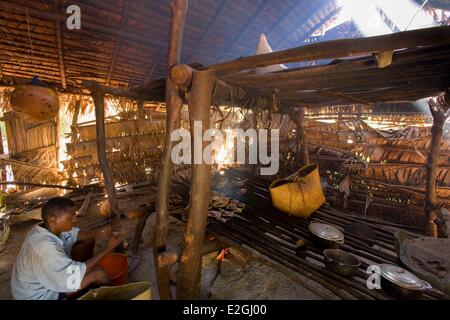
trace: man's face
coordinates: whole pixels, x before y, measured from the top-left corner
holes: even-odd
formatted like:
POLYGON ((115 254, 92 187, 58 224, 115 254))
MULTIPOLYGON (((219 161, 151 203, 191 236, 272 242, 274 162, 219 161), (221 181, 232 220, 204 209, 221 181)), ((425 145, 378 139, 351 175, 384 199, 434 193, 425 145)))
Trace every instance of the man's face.
POLYGON ((66 232, 70 231, 73 227, 73 226, 76 221, 76 210, 74 206, 73 208, 69 208, 62 214, 56 217, 54 217, 54 223, 55 229, 59 232, 66 232))

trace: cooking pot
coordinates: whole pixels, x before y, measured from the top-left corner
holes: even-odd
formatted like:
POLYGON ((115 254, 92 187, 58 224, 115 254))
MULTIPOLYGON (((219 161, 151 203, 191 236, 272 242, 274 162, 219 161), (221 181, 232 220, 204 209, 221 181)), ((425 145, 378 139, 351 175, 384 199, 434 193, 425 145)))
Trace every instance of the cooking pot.
POLYGON ((361 261, 355 256, 351 254, 345 252, 339 249, 327 249, 323 252, 325 259, 325 264, 328 269, 340 275, 347 277, 351 277, 357 274, 358 271, 361 264, 361 261))
POLYGON ((336 227, 332 225, 317 222, 313 221, 308 227, 309 231, 311 232, 313 241, 319 246, 324 248, 328 248, 339 249, 344 242, 344 235, 341 230, 336 227))
POLYGON ((427 282, 422 280, 415 275, 408 271, 400 267, 394 265, 388 264, 380 264, 381 285, 382 289, 387 293, 398 298, 405 299, 416 299, 420 298, 427 289, 431 289, 433 287, 427 282))

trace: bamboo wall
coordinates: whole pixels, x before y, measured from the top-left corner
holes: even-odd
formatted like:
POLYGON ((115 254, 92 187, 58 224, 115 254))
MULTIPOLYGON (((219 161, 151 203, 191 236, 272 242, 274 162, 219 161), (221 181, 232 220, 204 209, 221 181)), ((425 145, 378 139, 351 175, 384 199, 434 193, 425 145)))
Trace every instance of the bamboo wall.
POLYGON ((53 183, 58 181, 57 167, 58 165, 58 130, 56 120, 41 122, 36 122, 27 120, 19 116, 14 111, 9 111, 4 114, 3 120, 5 124, 9 153, 10 157, 13 161, 6 164, 11 164, 15 181, 20 182, 45 183, 53 183))
MULTIPOLYGON (((105 127, 107 156, 116 182, 122 184, 139 183, 147 180, 150 172, 157 168, 164 143, 165 118, 161 113, 143 109, 143 118, 138 120, 137 116, 123 119, 117 118, 108 118, 105 127)), ((102 174, 98 162, 95 121, 90 123, 80 124, 72 128, 71 141, 67 146, 68 160, 62 161, 66 172, 76 184, 85 185, 93 181, 102 179, 102 174)))

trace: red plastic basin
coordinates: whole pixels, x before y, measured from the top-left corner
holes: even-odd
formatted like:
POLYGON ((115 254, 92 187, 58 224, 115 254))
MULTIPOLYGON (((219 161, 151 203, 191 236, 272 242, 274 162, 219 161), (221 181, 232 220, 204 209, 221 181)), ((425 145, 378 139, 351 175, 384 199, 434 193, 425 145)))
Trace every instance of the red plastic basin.
POLYGON ((102 268, 103 268, 111 279, 112 284, 116 286, 122 285, 127 283, 128 279, 128 261, 126 256, 122 254, 118 253, 111 253, 102 258, 98 264, 102 268))

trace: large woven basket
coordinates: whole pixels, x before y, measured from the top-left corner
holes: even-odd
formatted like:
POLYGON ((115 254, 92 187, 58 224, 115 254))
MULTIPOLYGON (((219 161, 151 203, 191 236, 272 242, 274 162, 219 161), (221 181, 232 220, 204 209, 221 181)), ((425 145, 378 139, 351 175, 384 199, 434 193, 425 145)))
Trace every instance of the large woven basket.
POLYGON ((285 213, 306 219, 326 202, 324 197, 320 181, 320 177, 317 164, 311 164, 303 167, 292 175, 286 178, 275 180, 269 187, 273 206, 277 209, 285 213))
POLYGON ((151 286, 150 282, 137 282, 135 283, 131 283, 120 286, 110 287, 101 287, 90 291, 77 300, 152 300, 151 291, 151 286))

